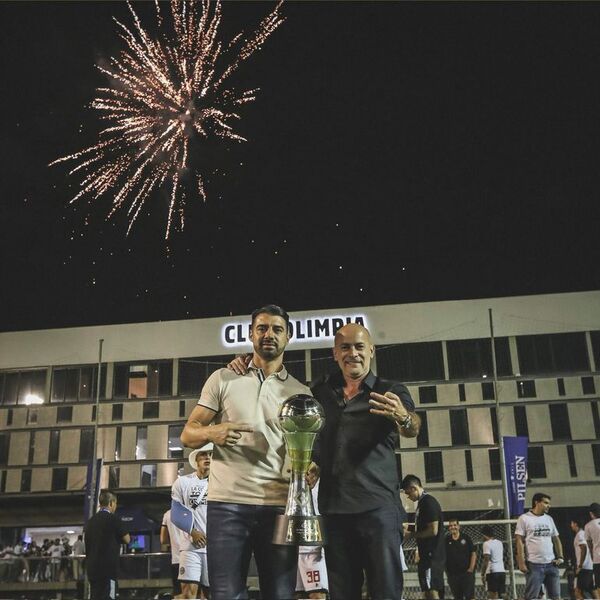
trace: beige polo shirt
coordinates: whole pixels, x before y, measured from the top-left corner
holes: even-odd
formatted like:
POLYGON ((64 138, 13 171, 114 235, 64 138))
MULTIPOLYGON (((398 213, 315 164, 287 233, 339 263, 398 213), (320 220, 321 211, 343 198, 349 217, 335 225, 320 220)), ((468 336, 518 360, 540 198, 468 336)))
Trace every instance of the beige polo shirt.
POLYGON ((264 373, 251 363, 248 374, 241 376, 224 368, 213 373, 204 384, 198 404, 215 411, 214 424, 229 422, 245 422, 255 430, 251 433, 242 431, 240 441, 233 446, 214 447, 209 480, 208 500, 232 503, 260 505, 286 505, 290 474, 283 436, 277 421, 279 408, 284 401, 295 394, 310 394, 310 390, 287 372, 285 368, 265 378, 264 373))

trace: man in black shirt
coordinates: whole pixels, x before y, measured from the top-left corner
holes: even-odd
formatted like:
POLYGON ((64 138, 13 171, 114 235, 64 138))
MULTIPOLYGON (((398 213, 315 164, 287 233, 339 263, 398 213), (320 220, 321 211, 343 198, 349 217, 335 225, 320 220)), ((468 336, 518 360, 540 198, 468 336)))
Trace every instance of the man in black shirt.
POLYGON ((449 533, 445 536, 446 570, 449 586, 453 594, 454 600, 474 600, 474 596, 476 557, 476 551, 473 543, 470 537, 466 534, 461 533, 459 523, 457 519, 449 519, 448 526, 449 533))
POLYGON ((85 541, 87 574, 91 590, 91 600, 112 600, 116 598, 118 563, 120 544, 130 542, 130 536, 121 520, 114 513, 117 506, 117 500, 114 494, 106 490, 101 492, 99 499, 100 510, 85 525, 85 541))
POLYGON ((319 496, 319 509, 324 518, 327 536, 326 557, 331 600, 360 600, 365 571, 371 600, 393 600, 401 598, 403 584, 400 552, 403 509, 399 501, 399 486, 395 453, 399 434, 408 437, 417 436, 419 429, 419 418, 414 412, 414 404, 406 387, 398 382, 385 380, 374 375, 370 369, 374 348, 368 330, 361 325, 349 324, 339 329, 335 336, 334 357, 341 371, 313 384, 312 391, 325 410, 325 424, 315 444, 314 460, 321 468, 319 496))
POLYGON ((406 532, 406 537, 415 537, 419 554, 418 571, 420 585, 426 600, 437 600, 444 589, 444 580, 443 575, 445 559, 445 553, 443 515, 441 508, 437 500, 423 489, 420 479, 415 475, 407 475, 402 482, 402 489, 411 500, 418 503, 415 515, 415 528, 406 532))

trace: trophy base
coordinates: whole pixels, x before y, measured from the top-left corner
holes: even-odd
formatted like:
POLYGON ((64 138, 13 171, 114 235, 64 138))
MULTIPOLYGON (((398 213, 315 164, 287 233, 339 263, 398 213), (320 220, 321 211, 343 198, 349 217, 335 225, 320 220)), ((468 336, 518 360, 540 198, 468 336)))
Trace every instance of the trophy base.
POLYGON ((325 539, 322 516, 296 516, 280 515, 276 517, 273 539, 273 544, 279 545, 310 546, 323 546, 325 539))

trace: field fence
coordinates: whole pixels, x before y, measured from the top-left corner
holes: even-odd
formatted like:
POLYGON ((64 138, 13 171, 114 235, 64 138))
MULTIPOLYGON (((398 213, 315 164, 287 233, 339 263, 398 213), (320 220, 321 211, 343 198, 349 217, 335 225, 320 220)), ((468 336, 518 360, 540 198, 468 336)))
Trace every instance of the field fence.
MULTIPOLYGON (((470 537, 475 547, 477 554, 475 581, 475 599, 480 600, 487 598, 487 593, 480 575, 483 557, 483 545, 484 539, 481 531, 484 525, 488 525, 492 528, 495 537, 503 543, 504 551, 504 563, 506 571, 506 592, 505 597, 511 599, 522 598, 525 584, 524 577, 516 568, 515 562, 516 598, 511 588, 509 544, 513 543, 516 520, 481 520, 479 521, 460 521, 460 531, 470 537), (510 535, 507 530, 507 524, 510 528, 510 535)), ((403 547, 408 571, 404 573, 404 599, 409 600, 417 600, 423 597, 419 586, 417 572, 417 557, 416 540, 411 539, 404 542, 403 547)), ((446 588, 445 593, 445 598, 453 598, 445 577, 446 588)), ((445 523, 447 533, 447 523, 445 523)))

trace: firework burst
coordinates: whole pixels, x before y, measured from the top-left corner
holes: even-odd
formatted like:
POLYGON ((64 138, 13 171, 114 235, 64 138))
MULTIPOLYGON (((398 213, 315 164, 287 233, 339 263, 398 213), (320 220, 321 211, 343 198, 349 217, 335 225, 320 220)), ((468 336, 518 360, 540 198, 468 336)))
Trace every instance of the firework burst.
POLYGON ((109 78, 112 86, 99 88, 91 105, 106 123, 96 144, 54 161, 50 165, 70 161, 78 163, 68 173, 82 177, 79 191, 70 203, 84 197, 94 201, 103 196, 113 196, 109 219, 120 209, 127 210, 129 221, 128 233, 152 193, 161 188, 168 190, 170 198, 165 238, 169 238, 173 229, 182 229, 184 225, 186 190, 182 183, 183 174, 190 175, 199 196, 205 201, 205 172, 190 165, 190 141, 196 137, 202 139, 218 138, 239 142, 247 141, 234 130, 233 123, 240 118, 239 107, 255 99, 256 89, 238 90, 228 85, 230 77, 246 59, 259 49, 270 35, 283 21, 280 2, 251 35, 238 34, 227 44, 219 39, 222 11, 220 2, 171 0, 168 20, 155 0, 158 33, 153 40, 130 5, 134 25, 129 28, 115 18, 124 47, 120 54, 97 68, 109 78))

